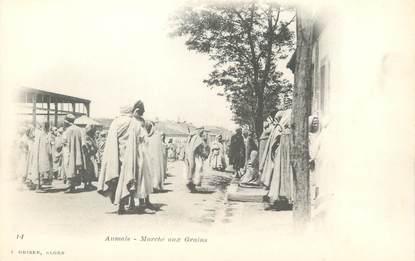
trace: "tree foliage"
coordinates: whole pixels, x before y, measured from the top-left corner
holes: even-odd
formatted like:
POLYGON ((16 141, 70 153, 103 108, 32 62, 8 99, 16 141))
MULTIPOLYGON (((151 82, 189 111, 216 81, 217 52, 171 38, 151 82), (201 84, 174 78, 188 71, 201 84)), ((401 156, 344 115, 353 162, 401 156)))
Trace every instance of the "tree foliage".
POLYGON ((185 43, 188 49, 209 55, 209 58, 215 62, 213 70, 204 82, 211 88, 220 87, 219 95, 224 95, 230 103, 235 122, 239 124, 246 124, 255 131, 258 137, 262 131, 264 119, 275 109, 279 102, 279 93, 291 90, 291 85, 288 80, 284 79, 282 73, 276 69, 278 61, 286 59, 295 46, 295 33, 288 27, 294 20, 294 12, 275 3, 253 2, 227 2, 226 3, 210 2, 196 6, 187 6, 177 12, 173 19, 174 25, 173 36, 182 37, 186 39, 185 43))

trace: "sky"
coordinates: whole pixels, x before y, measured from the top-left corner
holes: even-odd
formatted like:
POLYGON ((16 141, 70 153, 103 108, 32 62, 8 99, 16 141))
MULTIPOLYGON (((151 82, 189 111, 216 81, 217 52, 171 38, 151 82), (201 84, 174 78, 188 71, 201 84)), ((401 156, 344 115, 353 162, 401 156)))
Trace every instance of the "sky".
POLYGON ((120 106, 137 98, 143 100, 146 106, 146 117, 175 120, 179 119, 189 121, 199 125, 216 125, 233 128, 232 115, 224 98, 216 95, 217 91, 208 89, 202 82, 207 76, 212 65, 207 57, 187 50, 184 44, 184 39, 169 37, 169 18, 177 7, 178 2, 166 1, 161 2, 145 1, 50 1, 44 0, 30 1, 3 1, 1 22, 2 38, 2 86, 17 88, 22 86, 46 90, 91 99, 91 117, 113 117, 117 115, 120 106))
POLYGON ((91 117, 116 117, 120 106, 137 99, 142 99, 146 107, 145 117, 153 118, 190 121, 197 125, 215 125, 233 129, 232 114, 224 97, 217 96, 218 90, 211 90, 202 83, 213 67, 207 56, 187 50, 183 38, 172 38, 167 35, 170 31, 169 19, 173 13, 183 2, 177 1, 155 1, 61 0, 4 0, 2 4, 1 24, 2 46, 1 50, 2 86, 14 88, 29 87, 91 99, 91 117))

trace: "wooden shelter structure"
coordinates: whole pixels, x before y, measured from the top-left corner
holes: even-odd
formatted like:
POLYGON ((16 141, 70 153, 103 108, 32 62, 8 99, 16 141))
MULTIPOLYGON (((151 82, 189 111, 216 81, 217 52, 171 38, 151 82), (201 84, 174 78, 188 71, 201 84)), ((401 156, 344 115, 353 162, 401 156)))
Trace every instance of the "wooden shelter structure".
POLYGON ((19 112, 20 115, 31 115, 33 124, 35 127, 37 116, 46 116, 46 121, 51 124, 51 117, 54 121, 54 126, 57 126, 59 117, 70 113, 77 117, 84 115, 89 116, 90 112, 90 100, 72 96, 31 88, 20 88, 18 93, 16 102, 19 103, 22 108, 29 109, 31 108, 31 112, 19 112))

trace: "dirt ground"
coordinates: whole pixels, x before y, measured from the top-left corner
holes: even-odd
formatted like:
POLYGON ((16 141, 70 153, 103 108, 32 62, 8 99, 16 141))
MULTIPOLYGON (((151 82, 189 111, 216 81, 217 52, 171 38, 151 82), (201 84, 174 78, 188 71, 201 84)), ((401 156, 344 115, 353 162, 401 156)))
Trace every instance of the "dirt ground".
MULTIPOLYGON (((109 199, 100 195, 95 191, 84 191, 80 188, 77 193, 67 194, 63 192, 65 186, 62 181, 55 181, 47 193, 38 193, 25 189, 14 181, 9 183, 9 188, 12 196, 5 199, 10 209, 2 215, 9 229, 5 234, 9 237, 15 237, 19 234, 25 234, 26 243, 31 242, 30 247, 37 243, 44 247, 40 242, 50 242, 51 237, 56 238, 61 242, 77 242, 82 249, 84 242, 104 242, 106 237, 111 236, 119 237, 128 236, 132 240, 138 240, 144 235, 151 237, 162 236, 171 236, 184 237, 225 239, 226 235, 241 236, 254 232, 258 233, 262 231, 278 235, 289 234, 292 226, 292 211, 265 211, 266 203, 226 202, 226 185, 231 181, 231 173, 207 170, 203 179, 203 183, 218 184, 216 191, 201 193, 189 193, 186 187, 183 172, 183 162, 177 161, 168 163, 168 177, 165 184, 165 192, 151 195, 151 200, 161 210, 153 214, 138 214, 116 215, 117 207, 111 204, 109 199)), ((61 243, 55 242, 59 249, 63 249, 61 243)), ((53 242, 47 244, 52 246, 53 242)))

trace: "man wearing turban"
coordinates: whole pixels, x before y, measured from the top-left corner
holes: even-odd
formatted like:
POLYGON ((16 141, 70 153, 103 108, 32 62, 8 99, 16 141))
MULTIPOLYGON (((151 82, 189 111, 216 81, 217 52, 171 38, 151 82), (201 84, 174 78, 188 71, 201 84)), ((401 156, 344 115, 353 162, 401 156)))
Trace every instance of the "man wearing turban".
POLYGON ((32 148, 32 160, 30 160, 28 171, 27 181, 31 186, 36 188, 37 192, 42 192, 42 188, 41 185, 49 184, 51 182, 52 176, 50 175, 52 170, 52 164, 51 143, 48 137, 47 132, 49 128, 49 124, 45 122, 39 125, 34 131, 34 140, 32 148))
POLYGON ((130 199, 130 209, 135 210, 134 196, 137 196, 140 201, 139 212, 143 212, 146 210, 155 210, 154 206, 150 203, 149 196, 152 191, 151 177, 148 163, 149 159, 145 152, 145 140, 147 133, 142 116, 145 112, 144 105, 140 100, 133 104, 121 108, 120 116, 114 119, 109 129, 103 156, 101 171, 98 182, 98 193, 110 197, 112 203, 118 206, 118 214, 125 214, 125 206, 130 199))
POLYGON ((240 170, 244 167, 245 163, 245 145, 244 138, 242 135, 242 130, 241 128, 237 128, 236 132, 231 138, 229 155, 229 159, 230 163, 233 167, 235 175, 235 177, 239 178, 241 173, 240 174, 240 170))
POLYGON ((97 175, 96 174, 96 168, 97 170, 95 156, 97 152, 97 146, 94 137, 96 129, 91 125, 87 125, 84 130, 83 153, 84 151, 85 159, 85 168, 82 176, 82 181, 84 182, 86 191, 90 189, 91 190, 96 188, 91 184, 97 175))
POLYGON ((162 135, 156 130, 153 122, 149 121, 145 123, 148 134, 146 142, 147 150, 149 157, 150 170, 151 172, 153 189, 156 191, 160 191, 164 189, 165 168, 164 163, 165 162, 164 151, 165 150, 163 146, 162 135))
POLYGON ((74 124, 75 116, 71 114, 65 116, 64 124, 66 128, 64 136, 63 141, 66 147, 66 157, 63 168, 65 169, 65 173, 66 177, 69 182, 68 193, 72 193, 76 190, 74 189, 81 184, 81 175, 83 174, 85 167, 85 156, 82 149, 83 143, 83 133, 82 129, 74 124))
POLYGON ((209 150, 206 139, 206 134, 204 128, 199 128, 195 130, 195 132, 191 133, 187 140, 185 147, 185 159, 184 159, 186 171, 186 178, 187 180, 186 185, 190 192, 196 192, 195 186, 200 186, 201 182, 201 174, 203 167, 203 161, 207 158, 209 154, 209 150))

